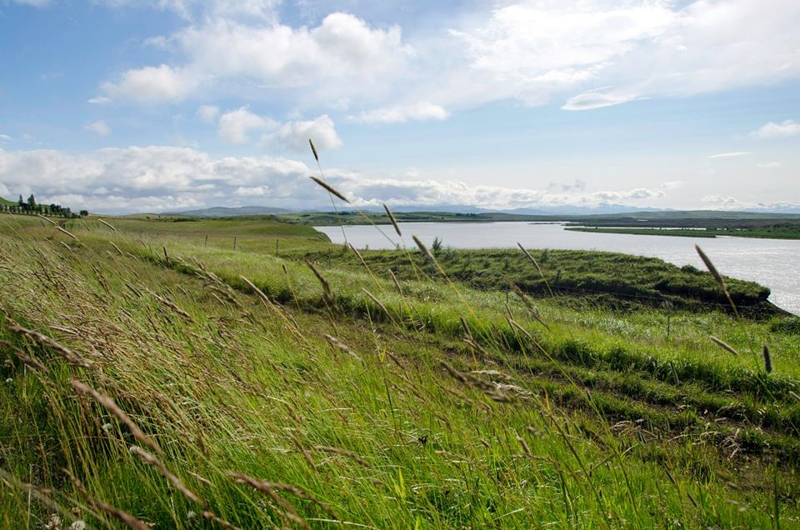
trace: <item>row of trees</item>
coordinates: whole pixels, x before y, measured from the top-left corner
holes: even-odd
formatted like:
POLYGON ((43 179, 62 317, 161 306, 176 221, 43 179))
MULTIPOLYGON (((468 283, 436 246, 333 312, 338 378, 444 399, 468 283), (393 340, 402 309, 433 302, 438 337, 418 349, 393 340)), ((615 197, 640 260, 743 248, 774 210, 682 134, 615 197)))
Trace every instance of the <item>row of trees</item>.
POLYGON ((37 214, 69 218, 85 217, 90 213, 86 210, 82 210, 77 214, 72 212, 70 208, 52 203, 48 205, 46 204, 37 204, 35 197, 32 193, 25 202, 21 194, 16 204, 10 205, 4 204, 0 205, 0 211, 21 214, 28 214, 33 215, 37 214))

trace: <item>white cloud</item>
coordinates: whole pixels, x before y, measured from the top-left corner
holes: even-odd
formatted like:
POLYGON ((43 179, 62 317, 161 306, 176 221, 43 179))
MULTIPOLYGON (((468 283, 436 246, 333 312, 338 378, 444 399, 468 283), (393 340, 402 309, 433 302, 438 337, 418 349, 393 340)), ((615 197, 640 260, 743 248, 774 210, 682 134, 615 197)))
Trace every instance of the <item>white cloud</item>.
MULTIPOLYGON (((236 206, 246 204, 277 205, 300 209, 329 207, 328 197, 323 190, 307 178, 311 171, 305 163, 288 159, 268 157, 232 157, 214 158, 197 149, 165 146, 102 149, 84 154, 71 154, 53 150, 9 151, 0 148, 0 188, 23 194, 35 193, 43 202, 59 202, 70 207, 109 212, 160 211, 208 205, 236 206)), ((642 188, 588 192, 579 181, 570 190, 520 189, 484 185, 472 186, 460 181, 428 179, 419 180, 374 178, 355 172, 334 169, 326 171, 329 182, 360 206, 400 205, 433 206, 442 204, 479 206, 502 209, 568 205, 592 207, 610 204, 652 205, 665 197, 664 190, 642 188)))
POLYGON ((260 116, 251 112, 246 107, 242 107, 234 111, 227 112, 220 117, 218 131, 220 138, 230 143, 244 143, 249 141, 249 133, 255 131, 262 131, 268 129, 277 127, 278 123, 267 117, 260 116))
POLYGON ((708 159, 714 159, 733 158, 745 156, 752 154, 746 151, 737 151, 735 152, 728 152, 720 153, 712 155, 705 157, 708 159))
POLYGON ((759 162, 758 167, 762 169, 775 169, 782 166, 782 164, 778 162, 774 161, 770 161, 772 162, 760 163, 759 162))
POLYGON ((106 122, 102 120, 98 120, 84 125, 84 130, 92 132, 97 134, 101 136, 108 136, 111 132, 111 128, 106 122))
POLYGON ((752 206, 748 203, 743 203, 734 198, 729 196, 713 195, 706 195, 701 200, 702 203, 715 209, 739 210, 752 206))
POLYGON ((179 208, 182 204, 197 206, 210 203, 236 205, 235 192, 240 187, 266 187, 269 191, 268 199, 275 201, 290 200, 297 208, 309 203, 317 195, 313 185, 307 185, 309 168, 301 162, 273 157, 229 157, 213 159, 206 153, 190 148, 162 146, 110 148, 79 155, 52 150, 8 151, 0 148, 0 187, 22 194, 34 193, 44 202, 59 202, 71 207, 81 206, 93 211, 131 212, 136 211, 159 211, 179 208), (70 197, 70 200, 52 201, 53 197, 70 197))
POLYGON ((111 98, 104 96, 97 96, 91 98, 87 100, 88 103, 98 105, 105 105, 111 102, 111 98))
POLYGON ((179 101, 184 98, 200 85, 199 77, 195 73, 185 69, 172 67, 164 63, 157 67, 147 67, 126 71, 121 77, 120 81, 116 83, 107 82, 102 85, 101 90, 108 95, 92 99, 99 100, 104 100, 114 99, 131 101, 139 103, 179 101))
POLYGON ((800 124, 792 120, 786 120, 780 123, 770 122, 766 124, 751 134, 752 136, 763 139, 785 137, 800 135, 800 124))
POLYGON ((313 141, 316 149, 319 150, 335 149, 341 146, 342 142, 335 129, 334 121, 327 115, 323 115, 313 120, 307 121, 293 121, 285 123, 278 131, 276 135, 279 142, 293 150, 301 152, 307 152, 309 148, 309 138, 313 141))
MULTIPOLYGON (((688 3, 668 1, 635 2, 610 0, 597 2, 519 0, 500 3, 487 18, 471 17, 470 23, 451 31, 451 35, 465 46, 468 54, 468 69, 451 76, 452 81, 444 89, 454 100, 472 104, 515 97, 529 105, 543 104, 554 95, 576 93, 565 106, 568 110, 589 108, 627 101, 635 97, 672 97, 726 90, 744 86, 772 84, 777 81, 800 77, 800 34, 796 30, 800 20, 800 3, 780 0, 731 0, 723 2, 700 0, 688 3), (609 85, 616 86, 614 97, 601 98, 590 90, 609 85)), ((435 82, 442 85, 443 76, 437 76, 435 82)), ((451 101, 442 96, 437 101, 451 101)))
MULTIPOLYGON (((235 95, 248 101, 278 97, 289 106, 333 110, 350 109, 358 121, 399 123, 406 120, 447 118, 447 112, 512 98, 536 106, 556 98, 566 110, 588 110, 650 97, 675 97, 769 84, 800 77, 800 4, 783 0, 674 1, 586 0, 505 0, 493 3, 473 1, 471 11, 450 12, 450 18, 428 22, 451 29, 442 32, 404 31, 398 26, 376 26, 350 13, 332 12, 316 26, 295 27, 277 19, 279 0, 237 2, 233 0, 101 0, 112 5, 143 4, 180 13, 188 22, 182 29, 156 39, 172 57, 165 64, 132 69, 100 87, 104 97, 138 102, 171 101, 210 95, 235 95)), ((340 4, 361 8, 361 2, 340 4)))
POLYGON ((662 189, 670 190, 679 189, 683 187, 685 183, 682 181, 678 180, 676 181, 670 181, 664 182, 660 185, 662 189))
POLYGON ((608 92, 590 91, 571 97, 562 107, 563 110, 577 111, 584 110, 592 110, 622 104, 639 98, 634 94, 615 92, 608 92))
POLYGON ((139 102, 154 101, 177 101, 205 86, 225 86, 225 81, 238 88, 253 81, 264 90, 303 89, 301 96, 308 98, 303 104, 325 101, 329 104, 353 96, 370 97, 384 92, 404 75, 407 60, 414 54, 412 48, 403 42, 400 28, 372 29, 362 20, 350 14, 332 12, 315 28, 295 28, 277 23, 247 23, 223 17, 207 17, 202 24, 189 26, 168 37, 164 42, 183 58, 180 66, 163 65, 127 70, 118 83, 106 83, 100 88, 111 97, 139 102))
POLYGON ((449 112, 441 106, 433 104, 429 102, 420 102, 415 104, 377 109, 365 112, 354 118, 355 121, 367 123, 404 123, 410 120, 418 121, 431 120, 443 120, 449 117, 449 112))
POLYGON ((11 136, 4 134, 0 134, 0 143, 2 143, 10 141, 13 139, 11 136))
POLYGON ((201 105, 197 110, 197 115, 201 117, 205 121, 210 123, 214 122, 219 114, 220 110, 217 106, 209 105, 201 105))

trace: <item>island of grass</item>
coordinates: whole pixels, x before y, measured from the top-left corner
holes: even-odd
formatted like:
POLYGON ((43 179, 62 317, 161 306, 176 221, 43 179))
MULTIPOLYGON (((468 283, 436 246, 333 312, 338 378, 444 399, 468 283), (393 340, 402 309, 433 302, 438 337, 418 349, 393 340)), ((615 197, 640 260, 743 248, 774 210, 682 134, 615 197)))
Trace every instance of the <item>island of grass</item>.
MULTIPOLYGON (((0 215, 0 298, 3 315, 0 340, 0 528, 43 528, 57 517, 63 529, 82 520, 88 527, 179 528, 341 527, 402 528, 555 528, 792 527, 800 520, 800 399, 799 319, 766 310, 733 316, 707 273, 614 254, 506 251, 360 252, 329 243, 311 228, 264 219, 191 221, 152 218, 92 218, 68 221, 60 229, 32 216, 0 215)), ((727 279, 735 304, 766 305, 764 287, 727 279)))

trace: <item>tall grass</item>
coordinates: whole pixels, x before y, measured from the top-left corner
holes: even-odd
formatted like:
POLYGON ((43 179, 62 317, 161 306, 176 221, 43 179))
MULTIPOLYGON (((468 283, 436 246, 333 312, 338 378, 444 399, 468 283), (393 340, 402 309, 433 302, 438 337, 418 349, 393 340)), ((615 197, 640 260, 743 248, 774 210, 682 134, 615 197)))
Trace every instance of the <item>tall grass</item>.
MULTIPOLYGON (((93 527, 198 527, 547 528, 788 527, 798 522, 796 465, 798 460, 797 334, 771 332, 771 322, 734 320, 723 312, 675 312, 671 338, 662 333, 662 316, 653 308, 626 315, 597 306, 582 309, 556 298, 527 300, 495 290, 474 290, 455 281, 437 255, 434 270, 420 264, 419 253, 401 252, 407 272, 375 267, 369 254, 359 256, 298 238, 297 248, 317 249, 307 260, 278 257, 257 244, 258 235, 242 250, 205 245, 200 237, 126 230, 121 219, 113 223, 119 230, 68 227, 78 241, 54 230, 10 220, 0 241, 3 324, 0 400, 0 526, 42 528, 56 513, 65 528, 81 520, 93 527), (755 352, 734 357, 707 339, 712 330, 741 352, 755 352), (761 369, 764 343, 770 343, 772 374, 761 369)), ((520 252, 519 267, 533 267, 520 252)))

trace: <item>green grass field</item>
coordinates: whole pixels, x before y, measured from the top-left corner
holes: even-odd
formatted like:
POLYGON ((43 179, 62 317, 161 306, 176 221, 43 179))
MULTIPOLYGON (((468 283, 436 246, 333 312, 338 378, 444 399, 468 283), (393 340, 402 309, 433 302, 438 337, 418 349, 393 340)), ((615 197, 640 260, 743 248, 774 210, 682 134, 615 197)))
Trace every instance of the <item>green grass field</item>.
POLYGON ((4 325, 0 331, 0 526, 7 528, 80 527, 195 528, 791 528, 800 525, 800 320, 766 308, 763 287, 728 280, 733 300, 762 308, 737 319, 706 273, 618 255, 530 250, 541 271, 520 251, 441 251, 432 263, 419 251, 353 253, 307 227, 267 219, 203 220, 104 218, 116 231, 94 218, 66 222, 65 232, 36 217, 0 215, 0 276, 4 325))

